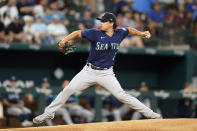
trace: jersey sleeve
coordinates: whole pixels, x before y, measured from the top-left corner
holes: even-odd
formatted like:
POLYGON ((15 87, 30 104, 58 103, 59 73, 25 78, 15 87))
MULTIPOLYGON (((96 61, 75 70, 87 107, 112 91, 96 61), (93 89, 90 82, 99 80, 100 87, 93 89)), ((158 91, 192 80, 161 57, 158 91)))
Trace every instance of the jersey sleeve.
POLYGON ((95 35, 96 29, 86 29, 88 30, 83 30, 81 31, 82 37, 87 39, 91 41, 94 41, 95 37, 95 35))
POLYGON ((128 37, 126 36, 130 33, 129 32, 128 28, 120 28, 119 31, 122 37, 123 40, 125 37, 128 37))

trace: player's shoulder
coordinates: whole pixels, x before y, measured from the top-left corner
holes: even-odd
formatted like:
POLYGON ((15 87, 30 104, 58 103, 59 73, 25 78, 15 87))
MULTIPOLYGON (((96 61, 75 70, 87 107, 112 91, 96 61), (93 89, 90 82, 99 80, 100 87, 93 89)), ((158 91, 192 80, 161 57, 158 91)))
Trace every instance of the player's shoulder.
POLYGON ((96 33, 100 32, 100 30, 93 28, 88 29, 82 30, 82 32, 87 32, 93 34, 91 33, 96 33))
POLYGON ((128 31, 128 28, 127 27, 123 27, 121 28, 115 29, 115 31, 119 32, 128 31))
POLYGON ((100 29, 92 28, 91 30, 96 33, 100 33, 102 31, 100 29))
POLYGON ((99 30, 95 28, 92 28, 88 29, 84 29, 87 31, 99 31, 99 30))

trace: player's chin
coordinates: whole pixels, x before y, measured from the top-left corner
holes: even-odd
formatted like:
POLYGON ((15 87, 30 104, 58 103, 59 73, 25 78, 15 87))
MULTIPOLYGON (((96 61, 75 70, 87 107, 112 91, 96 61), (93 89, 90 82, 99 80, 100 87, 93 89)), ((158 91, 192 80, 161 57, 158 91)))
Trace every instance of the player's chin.
POLYGON ((100 30, 105 32, 106 30, 103 28, 100 29, 100 30))

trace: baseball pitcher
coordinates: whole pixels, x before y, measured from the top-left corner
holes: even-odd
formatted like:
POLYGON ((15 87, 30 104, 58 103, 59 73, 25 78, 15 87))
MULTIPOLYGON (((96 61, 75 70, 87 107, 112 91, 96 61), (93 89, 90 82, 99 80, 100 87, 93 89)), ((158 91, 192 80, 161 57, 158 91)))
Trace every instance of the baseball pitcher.
POLYGON ((68 99, 75 92, 83 90, 94 84, 98 84, 102 86, 112 93, 112 95, 125 104, 126 104, 131 108, 141 113, 146 117, 152 119, 161 118, 160 114, 155 113, 151 109, 147 107, 134 97, 126 93, 122 88, 115 76, 113 69, 115 58, 121 42, 128 34, 131 35, 140 36, 143 38, 150 38, 150 34, 149 31, 141 32, 137 30, 130 27, 126 28, 116 29, 117 24, 116 23, 116 16, 112 13, 106 12, 101 16, 96 19, 101 21, 100 27, 102 28, 100 30, 94 29, 81 30, 75 31, 68 35, 63 40, 59 42, 59 47, 61 51, 66 53, 69 49, 69 45, 67 42, 74 39, 78 37, 83 38, 81 37, 88 39, 91 43, 90 53, 88 58, 87 63, 84 67, 71 81, 67 87, 63 89, 52 103, 45 109, 44 113, 34 118, 33 121, 35 123, 41 123, 47 119, 53 119, 55 113, 68 99))

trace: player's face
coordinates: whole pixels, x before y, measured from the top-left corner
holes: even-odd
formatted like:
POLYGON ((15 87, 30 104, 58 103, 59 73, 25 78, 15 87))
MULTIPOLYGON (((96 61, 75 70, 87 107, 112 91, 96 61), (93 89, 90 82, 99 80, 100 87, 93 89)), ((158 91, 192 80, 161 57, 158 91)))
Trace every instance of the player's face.
POLYGON ((102 20, 100 26, 102 31, 106 31, 110 28, 113 28, 113 23, 108 21, 107 22, 103 21, 102 20))

